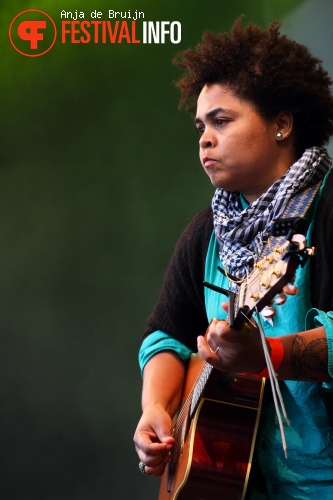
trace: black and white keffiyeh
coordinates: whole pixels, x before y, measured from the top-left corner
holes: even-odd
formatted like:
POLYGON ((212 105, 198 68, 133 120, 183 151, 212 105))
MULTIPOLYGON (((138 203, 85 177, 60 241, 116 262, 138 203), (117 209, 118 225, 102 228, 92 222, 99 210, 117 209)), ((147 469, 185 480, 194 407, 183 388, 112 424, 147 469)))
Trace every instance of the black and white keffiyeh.
POLYGON ((228 192, 220 188, 216 189, 212 202, 215 235, 218 241, 220 258, 228 273, 241 280, 251 271, 255 260, 260 255, 269 236, 270 221, 281 217, 285 210, 288 202, 297 193, 321 180, 331 167, 332 159, 324 148, 313 147, 306 150, 301 158, 293 164, 287 172, 279 179, 259 198, 244 210, 243 210, 239 192, 228 192))

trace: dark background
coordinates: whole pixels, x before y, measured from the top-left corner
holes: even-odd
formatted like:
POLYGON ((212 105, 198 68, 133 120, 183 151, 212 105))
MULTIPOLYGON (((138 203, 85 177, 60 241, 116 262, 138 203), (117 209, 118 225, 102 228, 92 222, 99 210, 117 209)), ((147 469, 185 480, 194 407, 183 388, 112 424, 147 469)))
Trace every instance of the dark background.
POLYGON ((215 32, 229 29, 237 16, 245 13, 245 22, 253 21, 265 27, 273 19, 281 19, 302 2, 290 0, 184 2, 169 0, 166 5, 141 0, 113 1, 2 0, 0 8, 0 296, 0 498, 6 500, 128 500, 148 500, 156 498, 158 480, 140 475, 132 437, 140 412, 141 379, 137 362, 140 335, 157 295, 166 265, 180 231, 195 212, 210 203, 213 190, 197 159, 197 137, 190 117, 177 110, 178 94, 172 82, 180 75, 170 62, 175 53, 199 42, 203 31, 208 28, 215 32), (88 20, 93 9, 104 11, 106 21, 108 9, 144 11, 146 21, 181 21, 182 41, 179 45, 107 44, 61 44, 60 38, 48 54, 34 58, 25 57, 13 50, 8 37, 9 23, 20 11, 31 8, 44 10, 51 15, 60 31, 60 13, 62 9, 84 11, 88 20))

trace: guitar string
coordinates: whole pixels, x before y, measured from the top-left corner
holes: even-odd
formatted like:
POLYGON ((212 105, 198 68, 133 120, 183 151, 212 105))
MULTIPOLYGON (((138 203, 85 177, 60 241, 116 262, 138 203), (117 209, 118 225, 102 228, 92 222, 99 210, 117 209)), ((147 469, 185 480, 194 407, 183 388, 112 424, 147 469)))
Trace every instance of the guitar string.
POLYGON ((288 426, 290 425, 290 421, 289 421, 284 403, 283 397, 281 393, 278 379, 272 363, 270 355, 268 351, 265 335, 262 325, 260 315, 257 309, 257 321, 260 333, 267 366, 271 383, 272 392, 274 403, 279 425, 284 453, 286 459, 288 458, 287 447, 287 443, 284 429, 284 425, 281 414, 281 410, 284 417, 288 426))
MULTIPOLYGON (((261 337, 266 363, 268 370, 271 383, 273 399, 279 425, 284 453, 286 458, 288 457, 287 449, 287 445, 281 411, 288 425, 290 425, 283 399, 280 389, 279 382, 277 379, 277 375, 273 367, 266 343, 264 330, 262 324, 260 315, 257 307, 256 306, 257 318, 257 322, 261 337)), ((268 242, 268 251, 266 247, 266 257, 259 261, 265 263, 262 270, 259 268, 260 273, 253 271, 247 281, 246 286, 250 288, 259 284, 265 281, 265 277, 268 276, 269 270, 272 266, 267 258, 271 256, 281 244, 277 245, 273 249, 273 242, 272 240, 268 242)), ((280 256, 279 260, 283 259, 283 251, 280 256)))
MULTIPOLYGON (((272 392, 274 404, 278 420, 283 448, 286 459, 287 457, 287 444, 285 435, 284 426, 281 414, 281 411, 288 425, 290 424, 285 407, 279 384, 268 350, 265 338, 265 335, 257 305, 255 309, 257 313, 257 322, 260 334, 269 375, 271 382, 272 392)), ((269 241, 268 244, 269 251, 266 247, 266 256, 258 262, 264 262, 263 268, 259 268, 259 274, 258 271, 258 266, 253 270, 247 278, 245 286, 250 289, 255 286, 260 290, 261 283, 265 283, 266 276, 270 278, 269 271, 272 266, 270 262, 267 258, 271 256, 275 252, 278 247, 277 244, 273 249, 273 241, 269 241)), ((278 260, 282 260, 285 252, 281 252, 278 260)), ((281 249, 281 244, 279 246, 281 249)))
MULTIPOLYGON (((192 406, 194 397, 196 392, 199 392, 196 399, 198 401, 209 376, 213 368, 212 366, 205 362, 192 388, 183 405, 177 418, 174 430, 174 435, 179 438, 185 418, 192 408, 192 412, 193 410, 192 406), (206 380, 202 380, 205 375, 206 380)), ((197 405, 195 403, 194 407, 197 405)))
POLYGON ((191 410, 194 396, 197 389, 200 384, 200 382, 204 375, 207 377, 202 386, 199 390, 199 394, 197 396, 197 401, 199 400, 204 387, 205 386, 213 367, 206 362, 205 362, 190 392, 183 405, 177 418, 173 433, 173 435, 176 441, 176 445, 170 454, 169 462, 171 467, 177 463, 182 444, 180 437, 185 440, 186 436, 182 437, 182 433, 184 428, 184 424, 186 417, 191 418, 191 410), (207 374, 205 375, 205 371, 207 374))

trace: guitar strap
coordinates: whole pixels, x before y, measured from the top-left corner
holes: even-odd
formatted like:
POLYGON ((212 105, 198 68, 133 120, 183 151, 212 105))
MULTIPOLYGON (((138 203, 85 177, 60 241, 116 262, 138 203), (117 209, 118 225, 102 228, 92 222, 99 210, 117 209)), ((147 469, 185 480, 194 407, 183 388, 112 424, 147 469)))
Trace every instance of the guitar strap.
POLYGON ((297 194, 291 199, 283 216, 285 218, 300 217, 304 217, 307 211, 315 197, 322 183, 322 179, 319 182, 311 186, 297 194))
MULTIPOLYGON (((315 197, 319 190, 322 183, 322 180, 317 183, 296 194, 289 202, 281 219, 286 219, 299 217, 304 218, 315 197)), ((260 258, 264 257, 270 253, 273 247, 277 247, 286 239, 285 236, 271 236, 268 240, 265 246, 262 254, 260 258)))

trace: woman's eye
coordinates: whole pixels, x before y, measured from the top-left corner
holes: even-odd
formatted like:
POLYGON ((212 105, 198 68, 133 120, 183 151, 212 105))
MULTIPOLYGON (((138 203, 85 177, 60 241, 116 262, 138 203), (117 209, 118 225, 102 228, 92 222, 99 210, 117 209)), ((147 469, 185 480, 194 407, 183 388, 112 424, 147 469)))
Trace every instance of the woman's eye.
POLYGON ((228 121, 227 119, 223 118, 216 118, 216 123, 218 126, 222 126, 226 124, 228 121))
POLYGON ((197 130, 198 133, 201 137, 202 135, 203 134, 205 129, 204 126, 199 126, 198 125, 197 130))

